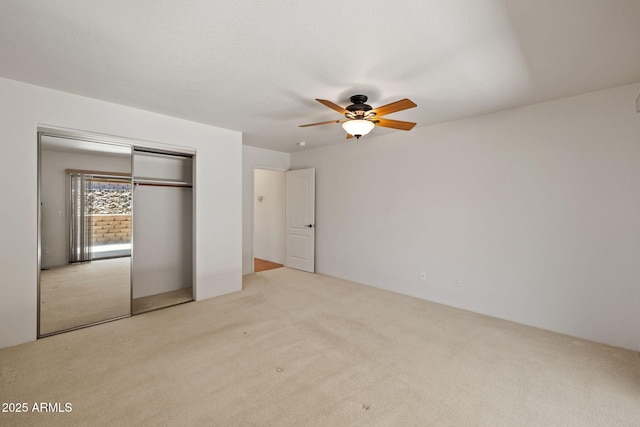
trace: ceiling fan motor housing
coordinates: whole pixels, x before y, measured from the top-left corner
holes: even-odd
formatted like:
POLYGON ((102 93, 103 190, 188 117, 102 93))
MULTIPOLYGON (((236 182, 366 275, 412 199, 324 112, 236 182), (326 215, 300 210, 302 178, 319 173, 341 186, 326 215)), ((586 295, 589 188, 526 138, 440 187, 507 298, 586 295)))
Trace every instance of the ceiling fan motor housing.
POLYGON ((346 110, 352 112, 361 111, 366 112, 372 110, 372 108, 370 105, 366 104, 368 97, 364 95, 354 95, 349 98, 353 105, 346 106, 346 110))

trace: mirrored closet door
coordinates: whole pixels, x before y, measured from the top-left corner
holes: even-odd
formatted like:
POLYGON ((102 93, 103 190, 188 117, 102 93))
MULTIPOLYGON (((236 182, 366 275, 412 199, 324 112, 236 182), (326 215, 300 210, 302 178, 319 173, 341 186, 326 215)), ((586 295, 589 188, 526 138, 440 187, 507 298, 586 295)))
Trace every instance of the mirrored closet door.
POLYGON ((40 173, 40 261, 39 284, 39 324, 38 337, 130 315, 131 282, 132 158, 130 147, 53 136, 39 135, 40 173))

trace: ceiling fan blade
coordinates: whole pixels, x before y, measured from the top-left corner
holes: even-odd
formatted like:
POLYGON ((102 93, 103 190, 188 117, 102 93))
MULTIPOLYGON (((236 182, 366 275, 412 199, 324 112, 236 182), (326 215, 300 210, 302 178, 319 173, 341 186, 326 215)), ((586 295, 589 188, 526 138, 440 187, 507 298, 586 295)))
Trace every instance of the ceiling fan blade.
POLYGON ((347 134, 346 139, 350 139, 354 138, 354 136, 350 134, 347 134))
POLYGON ((316 99, 316 101, 317 101, 341 114, 344 114, 348 112, 346 109, 330 101, 321 99, 316 99))
POLYGON ((305 127, 321 125, 330 124, 341 123, 347 121, 345 120, 333 120, 329 121, 321 122, 309 124, 299 125, 299 127, 305 127))
POLYGON ((373 110, 376 114, 377 117, 379 117, 396 112, 416 107, 417 105, 412 101, 408 99, 404 99, 376 108, 373 110))
POLYGON ((408 131, 412 129, 417 123, 403 121, 393 120, 381 118, 380 119, 376 119, 377 125, 380 126, 396 129, 408 131))

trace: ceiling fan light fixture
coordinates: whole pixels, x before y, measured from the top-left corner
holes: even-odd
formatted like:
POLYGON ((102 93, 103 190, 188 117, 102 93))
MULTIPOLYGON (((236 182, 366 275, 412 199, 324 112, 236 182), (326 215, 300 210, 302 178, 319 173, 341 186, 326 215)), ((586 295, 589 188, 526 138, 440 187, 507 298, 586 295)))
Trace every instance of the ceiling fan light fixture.
POLYGON ((358 138, 367 134, 375 127, 374 123, 368 120, 355 119, 357 120, 348 120, 342 124, 343 129, 349 134, 354 136, 354 137, 358 138))

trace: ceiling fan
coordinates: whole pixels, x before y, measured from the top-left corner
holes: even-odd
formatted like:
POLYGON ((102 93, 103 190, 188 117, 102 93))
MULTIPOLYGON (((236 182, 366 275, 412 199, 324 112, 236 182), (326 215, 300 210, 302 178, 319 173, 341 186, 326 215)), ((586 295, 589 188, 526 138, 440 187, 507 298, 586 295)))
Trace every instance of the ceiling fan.
POLYGON ((370 105, 366 104, 368 97, 364 95, 354 95, 349 98, 352 104, 344 108, 330 101, 321 99, 315 99, 320 103, 344 115, 346 119, 328 121, 302 125, 298 127, 305 127, 337 123, 342 123, 342 127, 347 133, 347 138, 359 138, 369 133, 376 125, 396 129, 408 131, 412 129, 417 123, 380 118, 383 116, 417 106, 414 102, 406 98, 374 109, 370 105))

